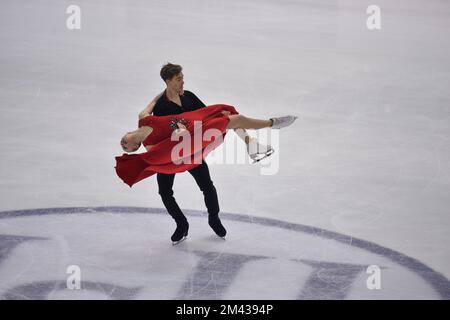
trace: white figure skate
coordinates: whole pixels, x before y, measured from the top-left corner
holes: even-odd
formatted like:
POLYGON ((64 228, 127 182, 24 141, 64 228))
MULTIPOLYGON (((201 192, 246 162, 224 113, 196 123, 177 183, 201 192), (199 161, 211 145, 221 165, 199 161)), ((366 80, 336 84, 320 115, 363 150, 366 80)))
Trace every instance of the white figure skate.
POLYGON ((280 129, 289 126, 294 123, 294 121, 298 118, 297 116, 289 115, 290 116, 286 116, 275 118, 271 118, 272 122, 273 122, 271 128, 272 129, 280 129))
POLYGON ((256 163, 268 157, 274 153, 274 149, 269 145, 263 145, 258 142, 256 138, 251 138, 248 144, 247 145, 247 150, 249 157, 253 160, 252 164, 256 163))

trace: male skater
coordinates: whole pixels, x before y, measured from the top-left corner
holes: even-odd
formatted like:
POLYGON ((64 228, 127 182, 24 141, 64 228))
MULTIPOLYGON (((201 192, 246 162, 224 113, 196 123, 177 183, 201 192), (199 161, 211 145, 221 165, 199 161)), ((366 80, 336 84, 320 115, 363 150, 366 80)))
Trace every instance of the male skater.
MULTIPOLYGON (((174 64, 168 63, 161 68, 160 75, 166 85, 166 90, 154 98, 152 102, 139 114, 139 119, 150 115, 157 116, 176 115, 184 112, 196 110, 206 106, 193 92, 183 90, 184 85, 182 67, 174 64)), ((194 178, 197 184, 203 193, 208 213, 208 222, 210 226, 218 236, 224 238, 226 234, 226 230, 221 223, 219 216, 219 204, 216 190, 210 177, 209 170, 204 159, 200 165, 188 171, 194 178)), ((176 222, 177 227, 171 238, 174 245, 184 240, 188 234, 189 225, 186 218, 179 207, 173 195, 173 186, 175 174, 168 174, 158 173, 157 177, 159 193, 168 212, 176 222)), ((244 129, 234 129, 238 135, 246 144, 248 153, 251 159, 255 162, 259 161, 271 155, 274 151, 271 146, 266 146, 261 144, 255 139, 250 137, 244 129)))
MULTIPOLYGON (((181 66, 168 63, 162 67, 160 74, 162 79, 166 84, 166 89, 156 102, 152 111, 154 116, 176 115, 184 112, 196 110, 206 106, 193 92, 183 90, 184 80, 181 66)), ((226 230, 223 226, 219 217, 219 204, 216 190, 211 179, 207 164, 204 159, 201 164, 193 169, 189 170, 203 194, 208 213, 208 222, 210 226, 218 236, 224 238, 226 234, 226 230)), ((158 173, 157 178, 159 193, 168 212, 175 221, 177 226, 171 238, 174 245, 185 239, 188 234, 189 225, 185 216, 179 207, 173 195, 173 187, 175 174, 168 174, 158 173)))

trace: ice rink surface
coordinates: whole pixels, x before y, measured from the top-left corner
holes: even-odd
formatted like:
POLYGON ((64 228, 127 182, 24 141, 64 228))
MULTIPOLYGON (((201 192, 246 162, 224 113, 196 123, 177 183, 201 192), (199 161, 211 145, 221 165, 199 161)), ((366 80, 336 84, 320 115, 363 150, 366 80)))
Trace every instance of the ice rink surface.
MULTIPOLYGON (((0 298, 70 298, 231 299, 235 298, 304 299, 450 298, 450 215, 450 37, 450 1, 330 1, 205 1, 23 1, 1 0, 0 5, 0 150, 0 236, 0 298), (293 126, 280 131, 275 155, 260 164, 209 164, 211 175, 218 192, 224 223, 229 232, 226 241, 216 238, 207 225, 203 197, 190 174, 177 174, 174 188, 176 200, 190 217, 192 228, 189 239, 175 248, 169 242, 175 224, 164 211, 154 176, 129 188, 114 174, 115 156, 123 154, 118 141, 123 133, 136 127, 138 113, 165 87, 158 74, 162 65, 168 61, 183 65, 186 89, 194 92, 207 104, 233 104, 242 114, 259 118, 295 114, 301 117, 293 126), (85 290, 76 294, 65 290, 68 265, 80 265, 85 290), (382 289, 369 290, 365 287, 368 265, 378 265, 381 269, 382 289), (381 8, 381 30, 367 30, 367 6, 375 4, 381 8), (75 3, 81 10, 81 30, 68 30, 66 9, 75 3), (263 168, 278 160, 276 174, 262 174, 263 168)), ((239 149, 245 150, 243 142, 237 142, 239 149)), ((233 132, 226 139, 236 139, 233 132)))

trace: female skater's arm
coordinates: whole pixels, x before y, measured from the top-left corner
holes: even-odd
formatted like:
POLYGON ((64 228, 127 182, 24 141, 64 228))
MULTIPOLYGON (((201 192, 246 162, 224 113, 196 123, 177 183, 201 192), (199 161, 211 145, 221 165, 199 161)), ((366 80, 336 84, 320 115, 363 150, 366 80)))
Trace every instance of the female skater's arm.
POLYGON ((148 105, 144 110, 139 113, 139 119, 143 118, 152 114, 153 110, 154 107, 158 99, 161 97, 164 92, 165 91, 163 91, 154 98, 148 105))

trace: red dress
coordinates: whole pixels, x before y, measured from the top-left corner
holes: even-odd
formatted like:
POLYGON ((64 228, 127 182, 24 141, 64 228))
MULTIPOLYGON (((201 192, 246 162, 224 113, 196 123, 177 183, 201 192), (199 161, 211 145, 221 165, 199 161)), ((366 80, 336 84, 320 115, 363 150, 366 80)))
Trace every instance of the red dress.
POLYGON ((209 153, 220 145, 225 137, 229 118, 221 112, 226 110, 232 114, 239 114, 233 106, 219 104, 206 107, 197 110, 169 116, 149 116, 139 120, 139 127, 149 126, 154 129, 143 142, 144 146, 154 145, 149 151, 139 154, 124 154, 116 157, 116 174, 130 187, 134 184, 156 173, 177 173, 196 168, 209 153), (187 130, 176 140, 172 137, 173 131, 178 128, 177 123, 184 124, 187 130), (216 129, 209 131, 205 135, 205 130, 216 129), (173 149, 177 157, 173 157, 173 149))

